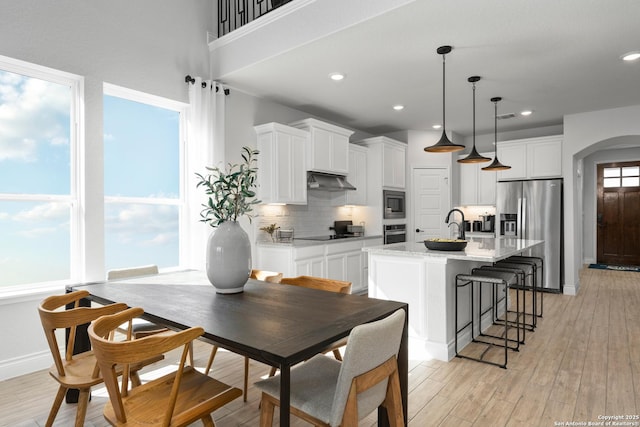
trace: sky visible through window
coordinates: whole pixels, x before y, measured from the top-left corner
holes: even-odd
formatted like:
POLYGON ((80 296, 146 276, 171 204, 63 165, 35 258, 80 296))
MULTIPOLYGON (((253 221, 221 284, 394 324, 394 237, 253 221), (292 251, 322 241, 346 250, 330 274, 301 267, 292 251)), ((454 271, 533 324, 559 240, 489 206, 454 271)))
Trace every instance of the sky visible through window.
MULTIPOLYGON (((72 201, 72 152, 70 141, 72 90, 67 86, 17 74, 0 69, 0 286, 5 286, 70 279, 72 263, 81 261, 71 259, 72 201)), ((153 263, 163 266, 178 266, 178 229, 180 182, 179 116, 178 112, 105 95, 104 142, 105 168, 104 195, 120 198, 116 203, 107 203, 105 207, 105 235, 106 269, 153 263), (127 197, 143 198, 150 203, 132 203, 127 197), (156 204, 161 197, 165 203, 156 204)), ((86 182, 87 188, 95 188, 96 183, 86 182)))
POLYGON ((175 204, 152 204, 157 198, 179 200, 180 186, 179 113, 174 111, 112 96, 104 96, 105 196, 118 198, 116 202, 106 202, 105 207, 105 245, 106 269, 123 268, 156 263, 160 267, 173 267, 179 264, 178 253, 179 207, 175 204), (146 203, 137 203, 132 198, 144 198, 146 203))
POLYGON ((70 275, 70 146, 70 123, 71 91, 70 87, 0 70, 0 286, 65 279, 70 275), (11 199, 13 195, 25 195, 33 200, 11 199))

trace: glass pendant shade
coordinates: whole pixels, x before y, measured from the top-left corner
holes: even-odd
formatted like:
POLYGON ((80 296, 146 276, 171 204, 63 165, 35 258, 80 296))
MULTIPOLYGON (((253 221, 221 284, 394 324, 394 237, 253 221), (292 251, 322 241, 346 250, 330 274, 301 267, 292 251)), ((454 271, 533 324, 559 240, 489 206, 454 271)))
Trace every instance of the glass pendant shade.
POLYGON ((491 98, 491 102, 493 102, 495 110, 494 119, 494 158, 493 162, 489 165, 482 168, 482 170, 489 171, 496 171, 507 170, 512 167, 501 164, 498 159, 497 152, 497 103, 503 98, 499 97, 491 98))
POLYGON ((491 159, 483 156, 477 152, 475 141, 476 142, 475 126, 476 122, 475 98, 476 82, 480 80, 480 76, 473 76, 468 78, 468 81, 472 83, 473 99, 473 142, 472 149, 468 156, 462 159, 457 160, 458 163, 482 163, 490 161, 491 159))
POLYGON ((429 152, 442 153, 460 151, 464 149, 465 145, 455 144, 450 141, 446 134, 445 119, 445 55, 451 52, 452 48, 451 46, 442 46, 437 49, 438 54, 442 55, 443 59, 443 121, 442 125, 443 131, 440 140, 434 145, 424 148, 424 151, 429 152))

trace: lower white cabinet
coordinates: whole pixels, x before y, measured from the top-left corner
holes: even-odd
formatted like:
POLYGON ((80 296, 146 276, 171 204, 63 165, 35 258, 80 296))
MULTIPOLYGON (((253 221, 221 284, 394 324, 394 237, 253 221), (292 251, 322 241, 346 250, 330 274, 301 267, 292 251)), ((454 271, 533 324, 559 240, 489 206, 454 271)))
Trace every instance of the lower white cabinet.
POLYGON ((283 246, 268 244, 257 246, 257 256, 255 268, 273 271, 282 272, 285 277, 292 277, 306 275, 348 281, 352 282, 352 293, 361 293, 366 292, 368 283, 367 272, 367 253, 361 251, 363 247, 382 244, 382 239, 375 238, 344 242, 316 245, 305 247, 283 246))
POLYGON ((321 245, 302 248, 293 248, 292 257, 294 268, 293 273, 289 275, 282 273, 287 277, 305 275, 317 277, 325 277, 326 264, 325 251, 322 245, 321 245))
POLYGON ((350 281, 352 284, 352 293, 356 293, 366 288, 366 284, 362 277, 363 251, 362 253, 363 240, 326 245, 326 260, 327 270, 326 277, 337 280, 350 281))

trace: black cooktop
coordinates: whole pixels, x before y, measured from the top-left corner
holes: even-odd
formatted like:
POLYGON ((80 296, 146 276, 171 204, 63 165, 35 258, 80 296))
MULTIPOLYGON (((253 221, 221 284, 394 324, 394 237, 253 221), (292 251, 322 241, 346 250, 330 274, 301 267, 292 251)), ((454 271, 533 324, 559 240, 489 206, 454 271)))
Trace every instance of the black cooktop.
POLYGON ((353 234, 338 234, 334 235, 313 236, 309 237, 295 237, 294 240, 305 240, 322 241, 326 241, 340 239, 355 237, 358 237, 353 234))

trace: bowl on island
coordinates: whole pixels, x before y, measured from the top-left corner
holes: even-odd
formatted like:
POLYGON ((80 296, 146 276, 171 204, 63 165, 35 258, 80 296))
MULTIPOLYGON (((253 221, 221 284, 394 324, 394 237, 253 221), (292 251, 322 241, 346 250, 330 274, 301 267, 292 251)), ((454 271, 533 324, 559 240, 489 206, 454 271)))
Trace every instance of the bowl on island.
POLYGON ((433 250, 446 251, 460 251, 464 250, 467 245, 467 241, 458 239, 438 238, 424 239, 424 243, 427 249, 433 250))

